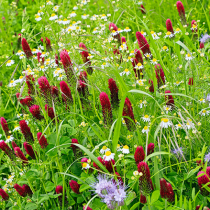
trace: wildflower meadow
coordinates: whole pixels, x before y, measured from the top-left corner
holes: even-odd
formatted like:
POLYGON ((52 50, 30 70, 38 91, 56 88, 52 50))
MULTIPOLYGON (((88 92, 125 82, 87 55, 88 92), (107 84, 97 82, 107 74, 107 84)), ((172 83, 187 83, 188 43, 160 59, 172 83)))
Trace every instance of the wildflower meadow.
POLYGON ((0 0, 0 7, 0 164, 0 210, 107 210, 111 209, 122 210, 210 210, 210 71, 210 2, 206 0, 153 0, 149 1, 127 0, 45 0, 0 0))

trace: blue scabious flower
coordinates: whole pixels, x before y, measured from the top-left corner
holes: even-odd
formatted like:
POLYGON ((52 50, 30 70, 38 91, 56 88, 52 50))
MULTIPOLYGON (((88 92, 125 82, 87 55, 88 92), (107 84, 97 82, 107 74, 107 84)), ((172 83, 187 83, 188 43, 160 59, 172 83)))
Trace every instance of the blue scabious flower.
POLYGON ((210 152, 207 154, 206 154, 204 158, 205 162, 209 162, 210 160, 210 152))
POLYGON ((107 204, 108 208, 112 209, 116 209, 118 205, 119 206, 123 206, 124 204, 124 200, 126 197, 126 193, 124 185, 122 185, 122 183, 117 182, 113 179, 110 179, 105 176, 107 175, 101 175, 101 174, 97 177, 97 181, 96 182, 92 184, 92 188, 96 189, 95 190, 95 193, 101 198, 103 202, 107 204))
POLYGON ((208 41, 210 39, 210 35, 206 34, 205 35, 201 35, 200 42, 204 43, 208 41))

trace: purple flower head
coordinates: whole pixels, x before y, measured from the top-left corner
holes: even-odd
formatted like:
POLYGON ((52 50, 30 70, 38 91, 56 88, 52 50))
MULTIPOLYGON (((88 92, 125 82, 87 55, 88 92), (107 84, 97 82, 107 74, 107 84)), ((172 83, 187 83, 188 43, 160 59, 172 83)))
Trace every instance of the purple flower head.
POLYGON ((210 38, 210 35, 206 34, 205 35, 201 35, 200 42, 203 43, 207 42, 210 38))
POLYGON ((95 193, 101 198, 103 202, 107 204, 108 208, 112 209, 116 209, 117 206, 123 206, 124 204, 124 199, 126 198, 126 194, 124 185, 121 184, 113 179, 110 179, 108 178, 104 175, 99 174, 96 182, 92 184, 92 188, 96 189, 95 190, 95 193))
POLYGON ((210 150, 209 153, 206 154, 204 158, 205 162, 209 162, 210 160, 210 150))
POLYGON ((179 147, 174 149, 172 151, 173 155, 174 153, 177 157, 181 158, 179 157, 183 156, 183 151, 182 147, 179 147))
POLYGON ((208 94, 206 98, 206 101, 210 102, 210 94, 208 94))

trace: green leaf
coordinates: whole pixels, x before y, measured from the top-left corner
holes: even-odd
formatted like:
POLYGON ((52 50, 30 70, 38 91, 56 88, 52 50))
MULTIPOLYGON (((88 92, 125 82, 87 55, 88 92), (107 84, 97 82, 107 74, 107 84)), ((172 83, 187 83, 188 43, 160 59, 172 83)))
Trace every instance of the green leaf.
POLYGON ((25 207, 25 210, 34 210, 38 208, 38 206, 34 203, 27 203, 25 207))
POLYGON ((39 176, 39 172, 35 169, 30 169, 26 174, 26 178, 29 179, 34 179, 39 176))
POLYGON ((46 191, 48 192, 52 191, 55 187, 53 183, 49 181, 48 181, 45 186, 46 191))
POLYGON ((50 144, 55 145, 57 137, 57 134, 55 133, 50 134, 47 138, 48 144, 50 144))
POLYGON ((84 199, 81 195, 81 197, 77 197, 77 203, 81 203, 85 200, 84 199))
POLYGON ((162 152, 157 152, 153 153, 146 157, 145 162, 146 162, 152 157, 160 155, 165 155, 163 154, 168 155, 173 155, 171 153, 167 152, 160 151, 162 152))
POLYGON ((49 144, 46 149, 46 154, 50 157, 56 156, 58 152, 57 148, 55 147, 53 146, 55 145, 49 144))
POLYGON ((153 192, 151 198, 151 204, 155 202, 159 199, 160 193, 160 192, 161 191, 157 190, 153 192))
POLYGON ((128 205, 136 198, 136 193, 132 191, 130 192, 129 193, 125 201, 125 204, 128 205))
POLYGON ((197 168, 191 170, 187 175, 187 177, 183 180, 187 180, 188 179, 197 172, 200 168, 200 166, 195 167, 197 168))
POLYGON ((140 204, 140 202, 139 202, 135 204, 129 209, 132 210, 136 210, 137 208, 140 204))
MULTIPOLYGON (((71 138, 70 138, 66 136, 62 136, 60 139, 60 145, 68 143, 71 143, 71 138)), ((67 145, 65 146, 69 147, 71 146, 67 145)))
POLYGON ((87 184, 82 184, 79 189, 79 192, 82 192, 90 188, 91 187, 87 184))

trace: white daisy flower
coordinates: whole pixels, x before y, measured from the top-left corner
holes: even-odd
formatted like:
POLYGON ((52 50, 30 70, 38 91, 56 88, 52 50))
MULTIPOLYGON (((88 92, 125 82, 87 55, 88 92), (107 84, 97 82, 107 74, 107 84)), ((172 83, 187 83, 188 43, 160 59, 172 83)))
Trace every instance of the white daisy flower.
POLYGON ((13 128, 13 132, 16 131, 20 130, 20 126, 16 125, 14 129, 13 128))
POLYGON ((167 118, 163 118, 162 117, 160 126, 163 128, 167 128, 171 126, 172 124, 172 122, 167 118))
POLYGON ((38 15, 40 16, 44 14, 42 11, 43 10, 39 10, 37 14, 38 15))
POLYGON ((167 115, 168 113, 168 112, 172 110, 171 106, 165 106, 163 107, 166 112, 167 115))
POLYGON ((200 99, 199 100, 200 103, 205 103, 205 99, 202 98, 200 99))
POLYGON ((14 64, 16 62, 13 60, 8 60, 6 64, 6 66, 10 66, 14 64))
POLYGON ((193 124, 191 119, 188 119, 186 125, 187 129, 194 129, 195 125, 194 127, 194 122, 193 124))
POLYGON ((100 151, 101 154, 103 154, 108 151, 110 151, 110 149, 105 146, 104 145, 100 151))
POLYGON ((87 1, 86 0, 82 0, 81 3, 82 4, 86 5, 87 3, 87 1))
POLYGON ((185 57, 186 60, 189 61, 193 59, 193 58, 189 52, 185 57))
POLYGON ((172 32, 168 31, 167 32, 164 38, 169 38, 167 37, 171 38, 175 36, 172 32))
POLYGON ((73 10, 77 10, 78 8, 79 7, 75 6, 74 5, 73 10))
POLYGON ((142 120, 145 122, 150 122, 150 118, 149 115, 145 115, 146 116, 142 117, 142 120))
POLYGON ((143 130, 142 128, 142 133, 144 133, 148 134, 149 130, 149 127, 148 126, 144 126, 143 130))
POLYGON ((177 81, 173 84, 176 86, 178 86, 183 82, 181 81, 182 82, 177 81))
POLYGON ((8 143, 14 140, 14 138, 11 134, 11 136, 7 136, 7 138, 5 142, 8 143))
POLYGON ((19 56, 24 54, 24 52, 20 50, 17 50, 19 51, 15 54, 19 56))
POLYGON ((11 80, 8 86, 9 87, 14 87, 18 84, 13 80, 11 80))
POLYGON ((98 32, 96 28, 95 27, 92 33, 94 34, 98 33, 98 32))
POLYGON ((178 27, 175 31, 175 34, 181 33, 181 31, 178 27))
MULTIPOLYGON (((17 118, 20 118, 22 115, 23 114, 17 114, 17 118)), ((1 137, 0 136, 0 138, 1 138, 1 137)))
POLYGON ((168 47, 167 46, 163 46, 162 50, 167 52, 168 51, 168 47))
POLYGON ((155 33, 157 32, 151 31, 151 34, 154 40, 156 40, 160 38, 161 37, 157 37, 159 36, 155 33))
POLYGON ((120 144, 117 144, 117 151, 121 151, 122 150, 120 144))
POLYGON ((35 16, 35 20, 38 21, 42 20, 43 19, 39 16, 41 15, 36 14, 35 16))
POLYGON ((87 19, 89 15, 83 14, 85 15, 80 16, 83 18, 81 19, 87 19))
POLYGON ((112 30, 112 34, 111 32, 112 36, 116 36, 119 32, 114 30, 112 30))
POLYGON ((39 71, 45 72, 45 71, 49 68, 43 65, 41 65, 39 69, 39 71))
POLYGON ((58 81, 61 81, 67 76, 63 74, 59 74, 59 76, 57 78, 58 81))
POLYGON ((65 18, 62 22, 63 25, 66 25, 70 23, 70 20, 68 20, 65 18))
POLYGON ((39 51, 39 50, 34 48, 33 50, 32 48, 32 54, 36 54, 41 51, 39 51))
POLYGON ((151 53, 145 53, 144 56, 149 59, 152 57, 151 53))
POLYGON ((52 5, 54 4, 50 1, 46 1, 46 5, 52 5))
POLYGON ((121 28, 118 28, 117 32, 120 33, 124 32, 123 31, 121 28))
POLYGON ((154 65, 158 64, 158 60, 155 58, 154 58, 149 62, 152 62, 150 63, 154 65))
POLYGON ((182 129, 182 125, 179 123, 175 125, 175 129, 178 130, 178 129, 182 129))
POLYGON ((139 107, 142 108, 144 107, 142 106, 146 107, 147 105, 147 101, 145 99, 144 101, 140 100, 140 104, 139 107))
POLYGON ((125 69, 123 72, 119 73, 121 77, 122 76, 125 74, 128 76, 130 73, 128 69, 125 69))
POLYGON ((60 76, 58 75, 64 72, 64 70, 63 69, 59 68, 58 68, 53 72, 53 76, 55 77, 60 76))
POLYGON ((91 166, 87 163, 85 162, 83 163, 82 164, 82 169, 89 169, 90 167, 91 166))
POLYGON ((208 111, 204 109, 202 110, 198 113, 202 116, 204 116, 209 115, 210 111, 208 109, 208 111))
POLYGON ((130 32, 132 30, 128 27, 127 27, 123 30, 126 32, 130 32))
POLYGON ((140 63, 138 63, 134 68, 138 70, 143 69, 145 67, 140 63))
POLYGON ((134 176, 138 176, 139 174, 139 172, 138 171, 134 171, 133 174, 134 176))
POLYGON ((144 84, 144 82, 143 84, 144 80, 137 80, 136 83, 141 86, 145 85, 144 84))
POLYGON ((124 147, 123 145, 122 151, 121 149, 122 153, 127 154, 131 153, 129 152, 129 148, 126 144, 124 147))
POLYGON ((25 55, 23 54, 22 53, 19 57, 19 59, 21 59, 25 58, 25 55))
POLYGON ((60 6, 56 5, 58 6, 54 6, 53 8, 53 11, 57 12, 60 6))
POLYGON ((49 20, 53 21, 51 20, 54 20, 58 19, 58 17, 54 12, 49 19, 49 20))
POLYGON ((113 153, 110 152, 112 151, 106 151, 104 156, 103 157, 104 160, 107 161, 111 161, 113 159, 114 161, 114 158, 115 154, 113 153))
POLYGON ((76 15, 77 14, 73 11, 69 16, 71 17, 75 17, 76 15))
POLYGON ((41 58, 46 57, 50 54, 48 52, 46 53, 47 52, 42 52, 42 54, 40 56, 41 58))

